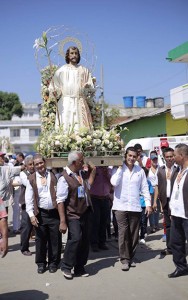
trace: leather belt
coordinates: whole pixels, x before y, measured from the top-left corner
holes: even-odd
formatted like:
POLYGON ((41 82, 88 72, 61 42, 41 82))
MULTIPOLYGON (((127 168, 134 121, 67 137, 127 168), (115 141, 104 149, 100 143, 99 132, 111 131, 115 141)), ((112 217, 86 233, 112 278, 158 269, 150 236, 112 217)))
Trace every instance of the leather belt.
POLYGON ((49 213, 49 212, 57 210, 55 209, 57 208, 51 209, 45 209, 38 207, 39 210, 43 212, 49 213))

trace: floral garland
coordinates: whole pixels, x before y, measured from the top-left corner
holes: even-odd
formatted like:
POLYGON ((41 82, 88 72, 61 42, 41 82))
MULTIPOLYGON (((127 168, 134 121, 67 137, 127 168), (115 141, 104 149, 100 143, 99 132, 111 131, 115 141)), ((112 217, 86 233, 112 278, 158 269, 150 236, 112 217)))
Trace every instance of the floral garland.
MULTIPOLYGON (((49 89, 48 89, 52 78, 59 66, 53 65, 52 66, 48 66, 45 68, 41 70, 41 94, 42 98, 44 101, 42 105, 41 106, 40 114, 42 126, 41 125, 42 132, 46 132, 51 131, 54 129, 56 117, 56 102, 55 97, 49 96, 49 89)), ((58 96, 60 99, 60 92, 58 96)))
POLYGON ((84 152, 86 156, 105 155, 112 155, 119 154, 123 146, 119 133, 115 129, 107 130, 103 128, 98 129, 91 132, 85 129, 80 131, 79 135, 74 133, 66 134, 62 133, 62 129, 61 127, 56 130, 50 132, 52 133, 44 133, 41 137, 37 150, 42 154, 47 157, 60 156, 64 156, 68 152, 74 150, 79 150, 84 152))

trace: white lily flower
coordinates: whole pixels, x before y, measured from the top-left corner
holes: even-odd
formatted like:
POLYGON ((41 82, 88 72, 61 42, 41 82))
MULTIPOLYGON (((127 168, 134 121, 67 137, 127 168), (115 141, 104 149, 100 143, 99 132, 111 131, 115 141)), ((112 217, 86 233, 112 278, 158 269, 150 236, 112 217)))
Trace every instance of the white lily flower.
POLYGON ((39 49, 40 48, 44 48, 45 46, 44 40, 41 38, 37 38, 39 39, 36 39, 34 43, 33 48, 39 49))

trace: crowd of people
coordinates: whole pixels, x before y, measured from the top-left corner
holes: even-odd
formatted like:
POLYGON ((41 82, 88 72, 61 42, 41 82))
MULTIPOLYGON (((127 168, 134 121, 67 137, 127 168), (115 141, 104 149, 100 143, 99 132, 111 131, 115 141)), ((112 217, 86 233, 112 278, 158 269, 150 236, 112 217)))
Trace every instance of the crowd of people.
POLYGON ((75 276, 89 276, 85 269, 88 260, 89 250, 96 252, 109 249, 105 239, 110 236, 109 224, 113 223, 116 236, 118 241, 120 262, 122 271, 128 271, 132 267, 136 267, 135 254, 138 243, 147 243, 147 234, 151 234, 159 229, 159 212, 163 213, 163 223, 166 245, 166 249, 161 251, 161 259, 168 255, 172 255, 176 270, 167 276, 173 278, 188 274, 188 268, 186 258, 186 242, 188 238, 188 204, 187 200, 188 174, 188 146, 184 144, 179 144, 173 149, 166 145, 163 150, 163 159, 160 166, 158 162, 158 153, 152 149, 148 158, 143 152, 141 145, 137 144, 133 147, 127 147, 122 165, 115 167, 96 167, 91 164, 85 166, 83 153, 78 151, 69 152, 67 165, 61 173, 47 169, 45 159, 39 154, 24 157, 23 153, 18 153, 15 161, 7 161, 6 153, 0 152, 0 249, 2 258, 8 253, 8 208, 12 204, 13 212, 13 234, 20 234, 20 250, 25 257, 32 255, 29 249, 29 242, 34 227, 35 231, 35 244, 36 250, 35 261, 38 273, 42 274, 48 269, 50 273, 54 273, 60 267, 65 279, 71 279, 75 276), (67 232, 67 240, 62 259, 62 236, 67 232))
MULTIPOLYGON (((73 151, 68 154, 67 166, 61 170, 51 170, 46 167, 46 161, 41 154, 24 156, 22 152, 13 157, 6 156, 7 143, 5 138, 2 143, 2 152, 0 152, 0 253, 3 258, 8 252, 8 239, 10 228, 8 228, 8 209, 12 205, 13 219, 13 231, 15 235, 20 234, 20 251, 25 256, 33 255, 29 249, 31 236, 35 238, 35 260, 38 274, 42 274, 48 270, 52 274, 60 267, 65 278, 69 280, 76 276, 86 277, 90 275, 85 268, 88 259, 90 248, 92 252, 108 251, 106 239, 111 237, 111 224, 113 224, 115 238, 118 242, 121 267, 122 271, 129 271, 131 267, 136 267, 135 255, 138 243, 147 244, 147 234, 155 233, 159 228, 159 213, 163 213, 163 222, 164 232, 163 239, 166 243, 166 249, 161 251, 161 259, 168 255, 172 255, 176 270, 167 276, 173 278, 188 274, 188 267, 186 259, 186 242, 188 238, 188 144, 178 144, 174 149, 170 148, 167 141, 162 141, 160 155, 152 148, 148 158, 144 152, 140 143, 126 149, 123 162, 120 166, 96 166, 84 163, 84 153, 77 151, 73 151), (67 239, 62 257, 62 234, 67 234, 67 239)), ((93 128, 91 114, 86 100, 84 96, 84 89, 93 88, 94 84, 91 74, 88 69, 80 65, 80 53, 78 48, 70 46, 65 55, 66 64, 57 70, 49 86, 48 95, 61 95, 56 108, 56 127, 63 125, 65 133, 73 129, 77 133, 83 127, 89 129, 93 128)))

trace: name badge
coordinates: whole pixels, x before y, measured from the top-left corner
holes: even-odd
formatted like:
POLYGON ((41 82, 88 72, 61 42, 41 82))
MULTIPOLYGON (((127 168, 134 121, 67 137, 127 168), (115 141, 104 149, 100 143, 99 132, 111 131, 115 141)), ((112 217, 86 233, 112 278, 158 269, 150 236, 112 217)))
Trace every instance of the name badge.
POLYGON ((84 198, 85 197, 85 193, 84 186, 79 186, 78 189, 78 198, 84 198))

